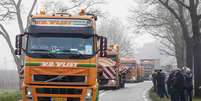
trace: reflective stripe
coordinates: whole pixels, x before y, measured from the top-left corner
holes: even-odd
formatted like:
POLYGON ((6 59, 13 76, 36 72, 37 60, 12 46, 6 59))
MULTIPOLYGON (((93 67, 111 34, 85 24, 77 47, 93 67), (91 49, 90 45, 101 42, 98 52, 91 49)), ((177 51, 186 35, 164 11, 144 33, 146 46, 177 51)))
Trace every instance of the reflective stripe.
MULTIPOLYGON (((103 76, 106 78, 111 79, 115 79, 115 72, 113 73, 110 67, 108 68, 109 67, 105 67, 103 68, 104 72, 103 70, 103 76)), ((113 69, 113 68, 112 67, 112 69, 113 69)))
POLYGON ((111 73, 114 77, 116 73, 114 69, 115 68, 110 67, 106 67, 110 73, 111 73))
POLYGON ((109 79, 109 78, 108 74, 103 71, 103 76, 105 79, 109 79))

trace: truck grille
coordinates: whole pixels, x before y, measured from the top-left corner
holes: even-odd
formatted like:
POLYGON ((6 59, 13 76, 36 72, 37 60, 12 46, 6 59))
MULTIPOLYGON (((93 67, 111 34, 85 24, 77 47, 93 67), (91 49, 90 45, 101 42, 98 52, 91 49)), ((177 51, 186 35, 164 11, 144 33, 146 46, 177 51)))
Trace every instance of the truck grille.
POLYGON ((56 75, 33 75, 33 81, 42 82, 64 82, 79 83, 85 83, 86 81, 86 77, 84 76, 70 76, 56 75))
POLYGON ((82 94, 82 89, 67 88, 36 88, 36 93, 43 94, 82 94))
POLYGON ((80 101, 80 98, 74 98, 70 97, 66 98, 59 98, 45 97, 38 97, 38 100, 36 101, 55 101, 54 99, 58 99, 59 100, 55 100, 58 101, 80 101))

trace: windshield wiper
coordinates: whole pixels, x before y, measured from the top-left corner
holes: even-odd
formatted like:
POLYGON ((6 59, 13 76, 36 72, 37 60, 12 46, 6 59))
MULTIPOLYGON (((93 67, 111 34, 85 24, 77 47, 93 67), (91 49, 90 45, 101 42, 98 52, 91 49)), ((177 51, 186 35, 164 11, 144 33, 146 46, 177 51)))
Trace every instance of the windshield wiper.
POLYGON ((45 81, 45 82, 49 82, 57 80, 60 80, 66 76, 58 76, 53 78, 52 78, 45 81))
POLYGON ((59 54, 67 52, 71 52, 68 50, 54 50, 40 49, 32 49, 31 51, 41 52, 45 52, 49 54, 59 54))
POLYGON ((35 52, 34 51, 37 53, 46 53, 42 55, 46 57, 57 57, 56 53, 57 54, 64 54, 68 55, 72 57, 77 57, 88 58, 88 57, 80 52, 81 51, 68 49, 64 50, 54 50, 40 49, 31 49, 33 50, 29 50, 31 51, 35 52))
POLYGON ((45 49, 32 49, 29 51, 39 51, 46 52, 50 50, 45 49))
POLYGON ((29 51, 34 51, 38 53, 43 53, 43 56, 46 57, 57 57, 53 54, 52 53, 50 50, 44 49, 32 49, 29 51), (45 53, 45 54, 44 55, 44 53, 45 53))
POLYGON ((87 58, 86 55, 85 55, 78 51, 72 50, 74 51, 71 51, 76 53, 71 55, 80 56, 84 58, 87 58))

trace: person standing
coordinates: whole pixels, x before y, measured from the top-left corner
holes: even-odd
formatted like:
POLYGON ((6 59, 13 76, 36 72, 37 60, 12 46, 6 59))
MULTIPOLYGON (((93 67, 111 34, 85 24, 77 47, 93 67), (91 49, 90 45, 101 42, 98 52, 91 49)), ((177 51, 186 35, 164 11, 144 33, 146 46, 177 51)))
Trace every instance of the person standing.
POLYGON ((174 90, 175 88, 177 92, 176 93, 178 94, 176 94, 178 97, 178 101, 186 101, 185 96, 185 76, 183 72, 183 70, 182 72, 181 70, 176 73, 176 78, 174 86, 174 90))
POLYGON ((170 75, 168 79, 168 84, 167 82, 168 86, 168 89, 171 97, 171 101, 186 101, 185 92, 185 81, 186 83, 185 77, 185 73, 183 72, 183 68, 182 70, 178 68, 179 69, 174 70, 170 75))
POLYGON ((165 95, 168 99, 168 94, 167 94, 165 80, 166 78, 165 73, 161 72, 163 71, 161 70, 160 69, 156 77, 157 81, 157 91, 159 92, 157 92, 160 98, 164 98, 165 95))
POLYGON ((178 71, 172 71, 169 75, 167 82, 168 94, 170 95, 171 101, 178 101, 178 97, 176 89, 175 90, 174 86, 176 79, 176 72, 178 71))
POLYGON ((192 77, 192 73, 190 69, 188 68, 186 68, 185 71, 185 87, 186 97, 186 101, 192 101, 193 89, 193 84, 192 77))
POLYGON ((152 75, 152 81, 154 88, 154 92, 157 92, 157 78, 156 80, 157 74, 157 72, 156 69, 152 75))

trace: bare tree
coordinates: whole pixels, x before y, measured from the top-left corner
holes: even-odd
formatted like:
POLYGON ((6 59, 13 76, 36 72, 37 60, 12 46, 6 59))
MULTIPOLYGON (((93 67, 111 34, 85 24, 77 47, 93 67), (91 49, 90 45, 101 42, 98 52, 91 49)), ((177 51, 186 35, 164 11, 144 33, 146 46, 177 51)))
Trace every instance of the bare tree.
MULTIPOLYGON (((18 26, 20 33, 24 33, 24 30, 25 28, 23 24, 22 15, 21 9, 22 7, 22 1, 24 0, 0 0, 0 10, 1 8, 0 17, 0 34, 6 41, 10 49, 10 53, 11 52, 16 64, 19 76, 22 77, 23 69, 21 66, 21 61, 20 57, 19 57, 15 55, 15 51, 14 47, 11 42, 10 34, 9 31, 4 27, 6 26, 4 22, 14 20, 18 22, 18 26)), ((82 2, 79 0, 71 0, 72 4, 74 4, 75 5, 70 8, 67 9, 74 9, 80 7, 82 5, 86 5, 87 8, 84 9, 91 9, 91 11, 93 10, 92 7, 93 6, 98 3, 101 3, 101 1, 94 0, 88 1, 90 0, 82 0, 82 2)), ((29 11, 27 15, 27 23, 26 28, 29 24, 28 19, 32 13, 37 2, 37 0, 33 0, 32 2, 32 6, 31 4, 30 7, 29 11)))
POLYGON ((124 25, 117 19, 113 18, 114 19, 105 19, 101 20, 101 21, 98 28, 98 34, 102 35, 107 37, 108 39, 109 44, 118 44, 120 47, 120 53, 121 51, 120 55, 122 56, 129 55, 133 55, 134 53, 133 43, 131 42, 132 38, 128 38, 127 34, 128 36, 127 30, 126 30, 124 25))
POLYGON ((181 33, 181 28, 180 28, 178 23, 172 14, 168 13, 167 12, 166 14, 167 10, 156 2, 144 2, 140 4, 142 5, 141 6, 145 5, 144 6, 138 10, 131 10, 131 14, 136 14, 131 17, 130 18, 131 22, 135 24, 136 28, 136 31, 140 30, 144 30, 152 35, 158 39, 161 40, 161 46, 160 48, 161 54, 166 55, 172 56, 176 57, 178 67, 181 67, 185 65, 184 47, 185 47, 184 41, 183 37, 181 33), (146 9, 145 7, 146 5, 146 9))
POLYGON ((201 57, 201 53, 200 55, 201 49, 201 39, 200 26, 201 12, 199 11, 200 9, 200 0, 149 0, 149 1, 147 0, 147 2, 151 2, 158 3, 167 9, 169 13, 171 13, 179 24, 186 46, 187 66, 192 68, 194 65, 195 87, 195 95, 197 96, 201 96, 201 91, 199 88, 199 84, 201 84, 201 79, 199 78, 201 75, 200 70, 201 72, 201 61, 200 63, 201 57))
POLYGON ((45 2, 45 5, 44 6, 48 12, 57 12, 70 13, 74 13, 80 10, 80 9, 84 9, 87 13, 93 14, 98 16, 102 16, 100 17, 104 16, 104 12, 99 8, 96 6, 101 5, 107 3, 103 0, 73 0, 70 2, 65 2, 67 3, 60 1, 61 2, 55 1, 49 1, 45 2))
POLYGON ((195 95, 197 96, 201 96, 201 91, 199 88, 199 87, 201 83, 201 78, 200 80, 201 72, 200 74, 201 68, 201 61, 200 63, 201 57, 201 53, 200 55, 201 49, 201 38, 200 27, 200 23, 201 15, 199 11, 200 9, 200 0, 171 0, 173 1, 167 0, 157 0, 165 7, 167 8, 170 13, 174 15, 174 16, 180 24, 180 25, 182 29, 184 38, 186 42, 188 49, 188 46, 192 48, 193 48, 191 53, 194 55, 189 58, 193 58, 195 78, 195 95), (190 22, 191 26, 190 27, 192 31, 192 37, 189 37, 189 33, 184 33, 185 32, 187 27, 185 26, 187 25, 186 22, 188 22, 184 18, 185 15, 180 15, 185 13, 182 12, 187 12, 187 13, 190 17, 190 22), (177 6, 180 9, 177 9, 172 6, 173 4, 177 6))
MULTIPOLYGON (((22 0, 14 1, 16 0, 1 0, 0 3, 0 7, 2 11, 0 14, 0 36, 1 34, 6 41, 9 47, 13 57, 17 66, 18 73, 21 74, 20 71, 21 73, 21 66, 20 57, 19 57, 15 55, 15 51, 13 46, 11 42, 10 35, 11 34, 7 31, 3 22, 12 20, 16 20, 18 22, 18 26, 20 33, 24 33, 24 28, 23 23, 21 10, 22 0)), ((32 5, 28 14, 29 15, 31 14, 37 1, 38 0, 34 0, 32 3, 32 5)))

